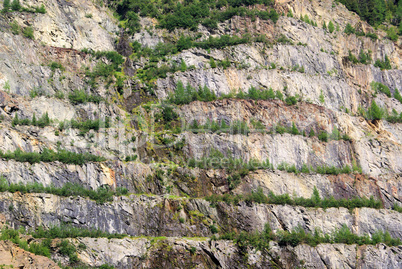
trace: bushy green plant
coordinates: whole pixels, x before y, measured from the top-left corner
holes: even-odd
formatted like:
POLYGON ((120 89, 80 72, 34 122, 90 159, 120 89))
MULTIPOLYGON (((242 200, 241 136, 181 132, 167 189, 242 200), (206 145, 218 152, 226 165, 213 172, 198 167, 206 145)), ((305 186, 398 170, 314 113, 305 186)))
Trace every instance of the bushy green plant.
POLYGON ((335 29, 334 25, 332 21, 331 20, 328 24, 328 31, 331 33, 333 33, 335 29))
POLYGON ((361 48, 359 55, 359 62, 363 64, 370 64, 372 60, 371 55, 371 51, 369 50, 366 54, 361 48))
POLYGON ((15 116, 12 121, 12 125, 13 127, 17 125, 29 125, 38 126, 42 128, 50 125, 51 121, 49 117, 47 112, 46 112, 38 119, 36 119, 36 116, 34 112, 32 119, 33 120, 25 119, 20 119, 18 118, 18 114, 15 114, 15 116))
POLYGON ((13 11, 17 11, 21 10, 22 7, 19 0, 13 0, 11 4, 11 8, 13 11))
POLYGON ((355 32, 355 30, 351 24, 349 23, 348 22, 345 28, 344 33, 346 33, 348 35, 356 33, 355 32))
POLYGON ((61 238, 59 239, 68 238, 86 237, 93 238, 107 238, 109 239, 116 238, 120 239, 125 237, 125 234, 118 234, 116 233, 112 234, 96 229, 79 228, 68 224, 62 224, 59 226, 53 226, 48 229, 44 229, 40 226, 31 234, 35 238, 45 238, 52 239, 61 238))
POLYGON ((76 105, 77 104, 84 104, 88 102, 99 103, 104 100, 103 99, 102 97, 89 94, 86 93, 85 90, 74 90, 73 92, 68 95, 68 97, 71 103, 76 105))
POLYGON ((318 135, 318 139, 324 142, 328 142, 328 133, 325 131, 321 131, 318 135))
POLYGON ((379 120, 383 118, 385 113, 384 114, 384 110, 377 105, 375 101, 376 100, 373 100, 370 107, 369 107, 367 115, 369 119, 375 120, 379 120))
POLYGON ((36 14, 37 13, 45 14, 46 13, 46 9, 44 5, 45 4, 41 4, 41 5, 40 7, 36 7, 35 10, 36 14))
POLYGON ((54 61, 50 63, 49 66, 52 71, 56 71, 54 70, 59 69, 62 71, 64 71, 65 70, 61 63, 55 62, 54 61))
POLYGON ((399 91, 397 90, 399 89, 395 89, 394 96, 395 100, 396 98, 401 104, 402 102, 402 97, 399 91))
POLYGON ((255 191, 250 192, 252 193, 241 195, 234 195, 230 194, 220 195, 214 195, 204 198, 208 201, 216 205, 219 202, 224 202, 230 204, 237 203, 240 201, 245 201, 249 203, 272 204, 284 205, 286 204, 295 206, 327 208, 336 207, 342 207, 350 209, 366 207, 379 209, 382 208, 382 201, 374 199, 374 197, 367 198, 363 197, 355 197, 348 199, 335 199, 334 197, 322 198, 319 194, 318 189, 314 186, 313 192, 310 198, 296 197, 291 198, 288 194, 276 195, 271 191, 267 196, 260 187, 255 191))
POLYGON ((181 81, 177 82, 177 87, 174 93, 169 96, 168 101, 177 105, 181 105, 190 103, 191 102, 196 100, 203 101, 211 101, 216 100, 216 95, 206 86, 202 87, 199 87, 198 91, 194 88, 189 85, 189 83, 185 88, 181 81))
POLYGON ((3 3, 3 7, 2 12, 5 13, 9 11, 11 6, 10 5, 10 0, 4 0, 3 3))
POLYGON ((21 29, 17 21, 14 20, 14 21, 10 23, 11 31, 14 35, 18 35, 20 33, 21 29))
POLYGON ((389 88, 385 85, 379 82, 377 82, 373 81, 370 85, 371 85, 371 87, 375 92, 376 94, 378 91, 383 93, 387 95, 389 97, 391 97, 391 93, 389 88))
POLYGON ((29 27, 25 27, 22 32, 24 36, 25 37, 33 40, 34 38, 34 31, 32 27, 28 26, 29 27))
POLYGON ((387 55, 385 55, 384 61, 383 61, 379 59, 377 59, 374 65, 375 67, 379 67, 381 70, 388 69, 392 69, 392 67, 389 59, 387 55))
POLYGON ((4 158, 8 160, 13 159, 19 162, 39 163, 40 161, 47 162, 59 161, 63 163, 81 165, 87 162, 100 162, 105 160, 105 158, 87 153, 78 153, 72 152, 62 149, 56 152, 52 150, 45 148, 41 153, 31 152, 24 152, 20 149, 18 149, 13 152, 7 151, 9 152, 4 153, 0 151, 0 157, 4 158))
POLYGON ((352 53, 349 49, 348 60, 354 64, 358 63, 359 61, 356 57, 356 56, 352 54, 352 53))

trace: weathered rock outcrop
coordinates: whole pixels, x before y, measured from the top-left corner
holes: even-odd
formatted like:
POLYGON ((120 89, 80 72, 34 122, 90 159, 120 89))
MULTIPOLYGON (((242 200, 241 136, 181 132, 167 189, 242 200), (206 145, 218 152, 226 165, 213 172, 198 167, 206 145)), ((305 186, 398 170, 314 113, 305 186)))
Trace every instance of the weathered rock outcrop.
MULTIPOLYGON (((83 265, 96 267, 104 264, 124 268, 402 268, 402 246, 328 244, 287 246, 271 241, 268 248, 261 250, 241 246, 234 241, 214 239, 227 232, 261 231, 268 223, 274 232, 292 230, 298 227, 309 233, 319 230, 327 234, 345 225, 356 235, 372 235, 378 231, 388 231, 392 237, 402 239, 402 215, 397 208, 402 206, 402 124, 362 116, 374 101, 389 114, 402 113, 402 104, 395 96, 396 89, 402 92, 401 39, 392 42, 383 30, 375 29, 342 5, 331 0, 277 0, 273 6, 280 15, 292 12, 293 16, 279 16, 277 23, 259 18, 235 16, 212 29, 200 24, 196 31, 188 29, 161 29, 156 18, 139 18, 140 31, 136 33, 125 31, 128 21, 118 21, 109 7, 110 1, 25 0, 23 6, 40 7, 43 3, 46 13, 19 11, 0 12, 0 149, 2 154, 18 150, 41 153, 45 148, 104 156, 105 161, 73 165, 54 161, 29 164, 11 159, 0 159, 0 185, 5 190, 8 184, 38 184, 59 189, 69 183, 90 190, 106 187, 113 191, 127 188, 127 194, 113 197, 112 201, 102 203, 79 196, 65 197, 41 193, 0 192, 0 227, 23 228, 27 231, 39 227, 47 228, 67 223, 75 227, 129 235, 121 239, 91 238, 66 239, 75 245, 78 258, 83 265), (231 203, 206 201, 209 195, 248 195, 255 191, 311 198, 315 187, 322 198, 349 199, 354 197, 373 198, 381 202, 381 208, 310 208, 288 205, 261 204, 244 199, 231 203), (217 49, 188 48, 159 57, 137 46, 164 49, 159 43, 175 43, 183 35, 196 42, 225 35, 246 35, 259 40, 217 49), (201 169, 189 164, 190 159, 208 158, 214 149, 228 158, 239 158, 245 161, 270 161, 270 169, 247 167, 235 172, 217 167, 201 169), (180 81, 195 88, 206 86, 221 99, 207 102, 196 101, 180 106, 162 103, 176 88, 180 81), (233 97, 240 91, 247 92, 250 87, 281 92, 284 98, 295 96, 298 103, 289 106, 282 100, 241 100, 233 97), (200 125, 212 121, 230 124, 238 120, 245 122, 252 132, 235 134, 191 129, 194 119, 200 125), (334 175, 320 174, 313 170, 319 166, 354 167, 354 173, 334 175), (14 119, 40 119, 46 112, 51 122, 45 127, 16 124, 14 119), (306 164, 312 172, 294 173, 277 170, 278 166, 285 163, 296 166, 299 171, 306 164), (373 60, 367 64, 350 61, 349 54, 359 57, 360 52, 368 52, 373 60), (348 23, 363 33, 375 33, 379 38, 343 33, 348 23), (376 60, 384 60, 387 54, 392 68, 384 71, 373 65, 376 60), (321 131, 341 133, 343 139, 318 139, 321 131), (59 125, 72 120, 88 125, 80 128, 65 128, 59 125), (374 92, 371 82, 381 82, 391 91, 374 92), (289 129, 294 126, 298 132, 280 134, 275 130, 278 124, 289 129), (96 52, 119 52, 124 62, 112 66, 117 55, 96 52), (110 120, 110 125, 90 126, 92 120, 110 120), (320 26, 331 21, 336 29, 331 33, 320 26), (32 26, 34 39, 28 38, 21 31, 32 26), (157 70, 186 64, 173 72, 157 70), (298 18, 304 16, 317 23, 306 23, 298 18), (229 61, 231 66, 223 68, 221 61, 229 61), (73 90, 80 90, 80 96, 72 96, 73 90), (241 177, 232 185, 235 175, 241 177)), ((47 258, 31 254, 3 240, 0 244, 0 265, 29 268, 59 268, 47 258)), ((60 238, 52 242, 52 259, 70 267, 69 259, 56 251, 60 238)), ((255 5, 256 10, 268 10, 265 5, 255 5)), ((28 237, 30 243, 42 240, 28 237)), ((220 156, 212 161, 225 161, 220 156)))
POLYGON ((274 242, 270 242, 270 249, 263 252, 250 249, 243 252, 229 241, 209 241, 202 238, 196 239, 163 238, 153 239, 142 238, 124 239, 99 239, 81 238, 72 242, 86 244, 87 249, 79 254, 80 258, 88 264, 94 266, 101 265, 101 261, 106 261, 110 264, 120 268, 153 268, 162 266, 168 268, 179 268, 195 266, 199 268, 292 268, 298 267, 311 268, 397 268, 401 266, 400 258, 402 254, 400 247, 388 247, 382 244, 374 246, 365 246, 334 244, 321 244, 315 247, 304 245, 293 247, 282 247, 274 242), (115 253, 111 254, 108 249, 115 249, 115 253))

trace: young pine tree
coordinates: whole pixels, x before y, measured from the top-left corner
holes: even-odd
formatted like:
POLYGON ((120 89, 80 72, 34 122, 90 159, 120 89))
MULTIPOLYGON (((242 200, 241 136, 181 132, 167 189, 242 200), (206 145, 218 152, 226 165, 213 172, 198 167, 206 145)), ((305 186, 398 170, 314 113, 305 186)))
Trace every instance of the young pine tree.
POLYGON ((383 112, 380 107, 379 108, 375 101, 374 99, 369 109, 371 119, 376 120, 380 120, 383 116, 383 112))
POLYGON ((180 71, 185 72, 187 70, 187 66, 184 60, 182 58, 181 62, 180 71))
POLYGON ((330 21, 328 25, 328 29, 330 33, 333 33, 335 29, 334 25, 332 21, 330 21))
POLYGON ((216 64, 213 58, 210 58, 210 67, 212 68, 216 68, 217 65, 216 64))
POLYGON ((291 133, 295 135, 298 135, 299 133, 299 131, 296 126, 294 122, 292 122, 291 133))
POLYGON ((32 119, 31 124, 35 126, 37 125, 37 122, 36 117, 34 112, 32 119))
POLYGON ((5 12, 8 12, 10 8, 10 0, 4 0, 3 5, 3 10, 1 11, 5 12))
POLYGON ((14 126, 19 124, 19 120, 18 115, 16 112, 14 119, 13 117, 12 123, 11 123, 13 127, 14 127, 14 126))
POLYGON ((11 4, 11 9, 14 11, 19 11, 21 9, 21 5, 19 1, 20 0, 13 0, 11 4))

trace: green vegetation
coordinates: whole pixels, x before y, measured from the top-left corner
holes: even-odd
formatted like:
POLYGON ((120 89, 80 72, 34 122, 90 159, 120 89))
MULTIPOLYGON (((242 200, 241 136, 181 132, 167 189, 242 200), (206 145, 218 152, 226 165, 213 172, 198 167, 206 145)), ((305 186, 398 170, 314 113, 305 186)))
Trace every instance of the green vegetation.
POLYGON ((4 13, 12 11, 18 11, 34 13, 40 13, 45 14, 46 12, 45 6, 43 4, 39 7, 23 7, 20 2, 19 0, 13 0, 11 4, 10 5, 10 0, 4 0, 3 4, 3 8, 0 12, 4 13))
POLYGON ((280 35, 277 39, 276 41, 277 43, 288 44, 293 45, 293 44, 292 40, 285 36, 286 35, 281 34, 280 35))
POLYGON ((394 108, 391 115, 387 115, 386 120, 391 123, 402 123, 402 112, 398 115, 397 111, 394 108))
MULTIPOLYGON (((202 41, 194 41, 202 36, 198 35, 192 38, 190 37, 180 36, 176 43, 158 43, 153 50, 147 47, 142 47, 140 43, 136 42, 131 44, 134 52, 130 57, 145 58, 150 60, 142 69, 137 69, 137 74, 138 78, 145 82, 152 82, 158 78, 166 78, 168 73, 174 73, 178 71, 195 70, 195 66, 184 67, 183 62, 175 62, 167 63, 165 56, 172 55, 187 49, 194 47, 202 48, 207 50, 214 49, 220 49, 227 46, 231 46, 253 42, 268 42, 266 37, 262 35, 253 38, 249 35, 245 35, 242 37, 224 35, 215 38, 211 36, 207 39, 202 41), (159 60, 166 61, 161 64, 157 64, 161 61, 159 60)), ((221 67, 225 69, 231 66, 232 64, 228 59, 222 60, 216 63, 214 59, 210 57, 210 64, 211 68, 221 67)), ((235 63, 238 68, 242 67, 242 63, 235 63)))
POLYGON ((189 159, 188 166, 193 168, 197 167, 201 169, 225 169, 228 175, 227 179, 228 183, 230 189, 234 189, 242 181, 240 180, 250 172, 248 171, 253 171, 257 169, 273 169, 272 165, 269 163, 269 159, 263 162, 253 159, 248 162, 249 163, 245 162, 241 159, 234 158, 231 156, 225 157, 225 155, 217 150, 211 149, 208 155, 203 157, 199 160, 193 159, 189 159))
POLYGON ((356 56, 352 54, 350 50, 349 51, 348 60, 354 64, 355 64, 359 62, 356 56))
POLYGON ((346 27, 345 28, 344 33, 346 33, 348 35, 353 34, 355 33, 355 29, 352 27, 350 23, 347 23, 346 27))
POLYGON ((114 195, 119 196, 127 194, 127 188, 118 188, 114 191, 107 187, 101 187, 96 190, 85 189, 81 184, 66 183, 62 188, 58 188, 51 186, 46 187, 41 184, 37 183, 29 183, 25 185, 21 183, 17 184, 9 184, 4 177, 0 177, 0 192, 9 192, 13 193, 17 192, 26 193, 47 193, 65 197, 76 196, 87 197, 99 203, 103 203, 112 201, 114 195))
POLYGON ((399 3, 397 2, 382 0, 362 0, 358 1, 352 0, 336 0, 338 1, 346 6, 350 10, 356 12, 362 19, 366 21, 373 26, 377 26, 381 24, 385 21, 390 22, 395 25, 400 26, 400 24, 402 13, 402 4, 399 0, 399 3))
POLYGON ((88 102, 99 103, 103 101, 103 99, 102 97, 89 94, 84 90, 74 90, 73 92, 68 95, 68 97, 71 103, 76 105, 77 104, 84 104, 88 102))
POLYGON ((10 4, 10 0, 4 0, 3 5, 2 13, 3 12, 4 13, 9 11, 11 6, 10 4))
POLYGON ((14 20, 14 21, 10 23, 11 31, 14 35, 18 35, 20 33, 21 29, 17 21, 14 20))
POLYGON ((73 119, 70 121, 64 121, 59 123, 59 130, 62 131, 68 128, 72 128, 79 129, 80 131, 80 135, 84 135, 86 133, 90 130, 94 130, 97 131, 101 128, 110 128, 110 120, 107 116, 103 122, 101 119, 81 121, 77 121, 73 119))
POLYGON ((31 90, 30 90, 29 94, 32 99, 37 98, 35 97, 45 96, 49 97, 46 93, 44 89, 41 88, 43 87, 35 87, 31 90))
POLYGON ((373 100, 370 107, 366 111, 362 109, 359 109, 359 113, 364 117, 369 120, 378 120, 383 119, 386 113, 384 109, 380 107, 376 104, 375 100, 373 100))
POLYGON ((0 150, 0 157, 8 160, 13 159, 19 162, 29 162, 30 164, 42 162, 52 162, 57 161, 68 164, 75 164, 80 165, 84 164, 88 162, 100 162, 105 161, 104 157, 94 155, 87 153, 78 153, 72 152, 62 149, 60 149, 56 152, 50 149, 44 148, 41 153, 31 152, 24 152, 20 149, 18 149, 13 152, 8 151, 4 153, 0 150))
POLYGON ((355 55, 354 56, 350 50, 349 51, 348 60, 354 64, 360 63, 365 64, 370 64, 372 60, 371 55, 372 52, 370 50, 366 53, 362 50, 360 50, 359 57, 358 59, 355 55))
POLYGON ((18 118, 18 114, 16 113, 11 123, 13 127, 17 125, 29 125, 41 127, 49 126, 51 122, 47 112, 46 113, 42 115, 39 119, 36 119, 35 112, 33 115, 32 120, 28 119, 20 119, 18 118))
MULTIPOLYGON (((6 225, 1 231, 0 240, 8 240, 16 244, 21 248, 32 253, 50 258, 52 253, 57 251, 58 254, 68 257, 71 264, 77 264, 79 261, 76 252, 77 250, 75 246, 67 240, 61 240, 56 246, 56 250, 52 243, 52 239, 57 238, 66 238, 65 235, 71 235, 71 237, 78 237, 76 235, 113 238, 121 238, 125 235, 112 235, 96 230, 91 230, 79 229, 67 226, 62 226, 62 228, 54 227, 46 231, 41 228, 41 227, 32 234, 35 238, 39 238, 40 242, 39 243, 35 242, 27 243, 29 242, 21 238, 21 233, 24 234, 22 229, 18 230, 9 229, 6 225)), ((103 265, 97 268, 109 269, 114 268, 107 265, 103 265)), ((80 243, 79 248, 86 247, 86 246, 80 243)), ((76 268, 87 268, 80 266, 76 268)))
POLYGON ((20 11, 22 7, 19 0, 13 0, 11 4, 11 9, 14 11, 20 11))
POLYGON ((325 102, 324 95, 322 90, 320 91, 319 100, 321 104, 324 104, 325 102))
MULTIPOLYGON (((351 139, 347 134, 341 135, 337 127, 334 127, 332 133, 328 133, 325 131, 321 131, 318 135, 318 139, 324 142, 328 142, 330 140, 339 140, 350 141, 351 139)), ((299 131, 295 125, 293 121, 291 127, 282 126, 279 122, 275 127, 274 125, 273 130, 277 133, 282 134, 287 133, 291 134, 296 135, 306 134, 306 131, 299 131)), ((312 127, 309 132, 309 137, 311 137, 315 136, 315 133, 312 127)), ((273 133, 273 131, 272 131, 269 133, 273 133)))
POLYGON ((312 20, 312 19, 310 20, 308 16, 308 15, 303 16, 301 15, 300 19, 304 22, 308 24, 312 24, 310 25, 315 26, 317 27, 317 23, 312 20))
POLYGON ((245 195, 234 195, 232 194, 216 195, 217 194, 204 198, 214 206, 219 202, 224 202, 230 204, 236 204, 240 201, 244 201, 250 203, 287 205, 309 207, 324 208, 324 209, 333 207, 337 208, 342 207, 350 209, 366 207, 379 209, 382 208, 382 204, 380 200, 377 200, 372 197, 370 199, 358 197, 347 199, 340 199, 338 200, 331 196, 330 198, 321 198, 316 187, 315 186, 311 198, 295 197, 290 197, 289 194, 276 195, 271 191, 268 196, 264 194, 262 189, 258 188, 257 190, 245 195))
POLYGON ((335 27, 332 21, 330 21, 328 25, 328 31, 331 33, 333 33, 335 29, 335 27))
POLYGON ((167 2, 136 0, 119 1, 115 0, 109 2, 109 5, 115 8, 122 21, 121 26, 126 29, 132 34, 140 30, 138 13, 142 17, 146 16, 155 18, 159 20, 159 27, 167 29, 171 31, 177 28, 186 28, 192 30, 196 30, 198 25, 201 24, 211 29, 217 28, 218 22, 222 22, 236 16, 249 17, 253 18, 258 17, 265 20, 270 19, 275 22, 278 20, 279 16, 275 10, 263 11, 246 8, 257 4, 264 4, 270 7, 274 2, 270 0, 254 0, 242 1, 234 0, 222 1, 210 0, 177 2, 173 1, 167 2))
POLYGON ((358 36, 364 36, 368 37, 373 41, 377 40, 378 38, 377 34, 368 32, 369 33, 365 33, 357 30, 349 23, 348 23, 345 28, 344 33, 346 33, 348 35, 352 34, 356 34, 358 36))
POLYGON ((386 119, 388 122, 393 123, 401 123, 402 121, 402 112, 398 115, 397 110, 393 109, 391 114, 388 113, 384 108, 380 107, 376 104, 375 100, 373 100, 370 107, 366 110, 364 108, 360 107, 359 106, 358 113, 362 116, 367 120, 375 120, 386 119))
MULTIPOLYGON (((195 100, 208 102, 209 101, 213 101, 217 99, 216 95, 206 86, 202 87, 197 90, 189 85, 184 87, 183 83, 179 81, 176 88, 175 92, 170 95, 167 102, 179 105, 187 104, 195 100)), ((254 87, 250 87, 247 94, 240 90, 237 94, 232 93, 225 95, 224 93, 220 98, 235 98, 242 99, 261 100, 265 100, 278 99, 283 100, 283 95, 278 91, 274 92, 272 88, 265 90, 259 90, 254 87)), ((300 101, 300 96, 289 96, 287 99, 287 105, 293 105, 300 101)))
POLYGON ((65 69, 62 65, 61 63, 55 62, 51 62, 49 65, 50 69, 54 72, 56 69, 60 69, 62 71, 66 70, 65 69))
POLYGON ((187 104, 193 101, 199 100, 200 101, 207 101, 205 102, 216 100, 216 95, 206 86, 205 85, 202 89, 200 86, 198 90, 197 90, 189 85, 190 84, 187 84, 186 88, 180 80, 177 84, 177 87, 174 93, 169 96, 168 101, 169 102, 174 104, 179 105, 187 104))
POLYGON ((389 97, 391 97, 391 93, 389 88, 385 85, 379 82, 377 82, 373 81, 370 85, 371 85, 372 91, 373 89, 376 95, 379 92, 381 92, 385 94, 389 97))
POLYGON ((118 89, 122 87, 124 80, 124 75, 121 75, 121 66, 125 61, 122 55, 114 51, 95 51, 87 49, 83 49, 82 52, 92 55, 95 59, 104 59, 98 62, 92 70, 88 67, 86 67, 85 74, 88 79, 87 82, 91 88, 95 89, 97 85, 96 78, 101 78, 108 79, 108 87, 113 81, 113 75, 116 80, 116 85, 118 89))
POLYGON ((370 64, 372 60, 371 55, 371 50, 367 50, 369 51, 366 53, 361 48, 359 55, 359 62, 363 64, 370 64))
POLYGON ((35 238, 47 238, 45 239, 68 238, 86 237, 95 238, 107 238, 109 239, 116 238, 120 239, 128 236, 124 234, 118 234, 116 233, 112 234, 96 229, 77 228, 71 225, 65 224, 60 225, 62 226, 54 226, 50 228, 45 230, 40 226, 33 232, 30 234, 35 238))
POLYGON ((261 251, 269 249, 269 241, 277 241, 280 246, 290 246, 295 247, 300 244, 306 244, 314 247, 322 243, 328 243, 367 245, 375 245, 379 243, 383 243, 389 246, 397 246, 402 243, 400 239, 391 237, 388 231, 384 232, 380 230, 376 231, 371 237, 367 235, 361 236, 352 233, 345 223, 339 228, 335 229, 331 234, 323 234, 318 228, 312 233, 307 233, 300 225, 290 231, 279 231, 275 234, 267 223, 262 232, 245 232, 243 231, 238 234, 234 232, 227 233, 220 236, 219 239, 228 240, 233 240, 240 249, 244 251, 249 246, 261 251))
POLYGON ((373 33, 366 33, 366 37, 369 37, 372 41, 376 41, 378 38, 377 34, 373 33))
POLYGON ((35 243, 35 242, 30 244, 25 240, 24 239, 20 239, 20 232, 12 229, 9 229, 7 226, 1 230, 1 233, 0 240, 8 240, 16 244, 21 248, 25 250, 33 253, 37 255, 41 255, 50 258, 50 248, 51 240, 44 240, 40 243, 35 243))
MULTIPOLYGON (((206 123, 203 125, 199 125, 197 121, 195 119, 192 123, 187 129, 193 132, 194 133, 207 132, 218 133, 222 133, 239 134, 248 135, 250 132, 250 130, 247 123, 246 122, 237 120, 233 122, 229 125, 223 120, 219 121, 221 122, 211 121, 208 119, 206 123)), ((264 132, 266 128, 262 125, 262 129, 258 130, 260 132, 264 132)))
POLYGON ((352 168, 350 166, 346 165, 342 168, 338 168, 334 166, 329 166, 325 165, 321 166, 318 166, 314 169, 310 167, 305 164, 304 163, 300 169, 298 169, 294 164, 290 165, 285 162, 281 162, 277 167, 277 169, 281 171, 285 171, 289 173, 293 173, 297 174, 301 172, 304 173, 309 173, 314 172, 318 174, 327 174, 331 175, 346 174, 350 174, 351 172, 355 172, 362 173, 361 168, 356 165, 353 165, 352 168))
POLYGON ((393 208, 393 210, 398 211, 396 212, 402 213, 402 207, 400 206, 396 203, 394 203, 393 208))
POLYGON ((397 90, 399 89, 395 89, 394 96, 395 100, 396 98, 401 104, 402 102, 402 97, 399 91, 397 90))
POLYGON ((376 61, 374 65, 375 67, 379 67, 381 70, 388 69, 392 69, 392 67, 389 59, 387 55, 385 55, 384 61, 382 61, 378 59, 376 61))
POLYGON ((33 32, 34 34, 33 28, 28 26, 28 27, 23 28, 22 32, 24 37, 28 38, 33 40, 34 39, 34 35, 33 32))

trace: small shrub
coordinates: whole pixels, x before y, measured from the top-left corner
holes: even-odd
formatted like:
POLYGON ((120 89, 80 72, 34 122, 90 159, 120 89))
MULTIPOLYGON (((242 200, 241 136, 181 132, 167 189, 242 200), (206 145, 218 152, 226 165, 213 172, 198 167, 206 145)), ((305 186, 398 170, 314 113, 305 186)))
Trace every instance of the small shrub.
POLYGON ((373 81, 370 85, 371 85, 371 87, 374 91, 376 94, 378 91, 383 93, 387 95, 389 97, 391 97, 391 92, 389 88, 385 85, 379 82, 377 82, 373 81))
POLYGON ((290 105, 294 105, 297 104, 298 101, 296 97, 294 96, 287 96, 285 100, 286 104, 290 106, 290 105))
POLYGON ((62 67, 61 63, 55 62, 51 62, 49 65, 50 68, 53 72, 57 69, 61 69, 59 70, 63 71, 65 70, 63 66, 62 67))
POLYGON ((45 4, 41 4, 41 5, 40 7, 36 7, 35 10, 36 14, 37 13, 45 14, 46 13, 46 9, 44 5, 45 4))
POLYGON ((22 32, 24 36, 25 37, 33 40, 34 38, 34 32, 32 27, 25 27, 22 32))
POLYGON ((402 102, 402 97, 399 91, 397 90, 399 89, 395 89, 394 96, 395 100, 396 98, 401 104, 402 102))
POLYGON ((324 104, 325 102, 323 91, 321 90, 319 97, 319 100, 321 104, 324 104))
POLYGON ((335 29, 334 25, 332 21, 330 21, 328 25, 328 31, 331 33, 333 33, 335 29))
POLYGON ((14 20, 14 21, 10 23, 11 31, 14 35, 18 35, 20 33, 21 29, 18 23, 16 23, 18 22, 14 20))
POLYGON ((212 225, 210 227, 211 232, 214 234, 218 233, 218 228, 217 230, 216 226, 212 225))
POLYGON ((392 69, 392 67, 389 59, 387 55, 385 55, 384 61, 377 59, 374 65, 375 67, 379 67, 381 70, 388 69, 392 69))
POLYGON ((352 27, 350 23, 347 23, 347 24, 344 31, 347 35, 353 34, 355 33, 355 29, 352 27))
POLYGON ((14 11, 20 11, 22 7, 19 0, 13 0, 11 4, 11 9, 14 11))
POLYGON ((74 90, 73 92, 68 95, 68 97, 71 103, 76 105, 77 104, 84 104, 88 102, 100 103, 103 99, 102 97, 88 94, 84 91, 86 90, 74 90))
POLYGON ((57 90, 54 96, 55 98, 60 99, 64 99, 64 93, 62 91, 58 90, 58 92, 57 90))
POLYGON ((320 140, 324 142, 328 142, 328 133, 325 131, 323 131, 319 133, 318 138, 320 140))

